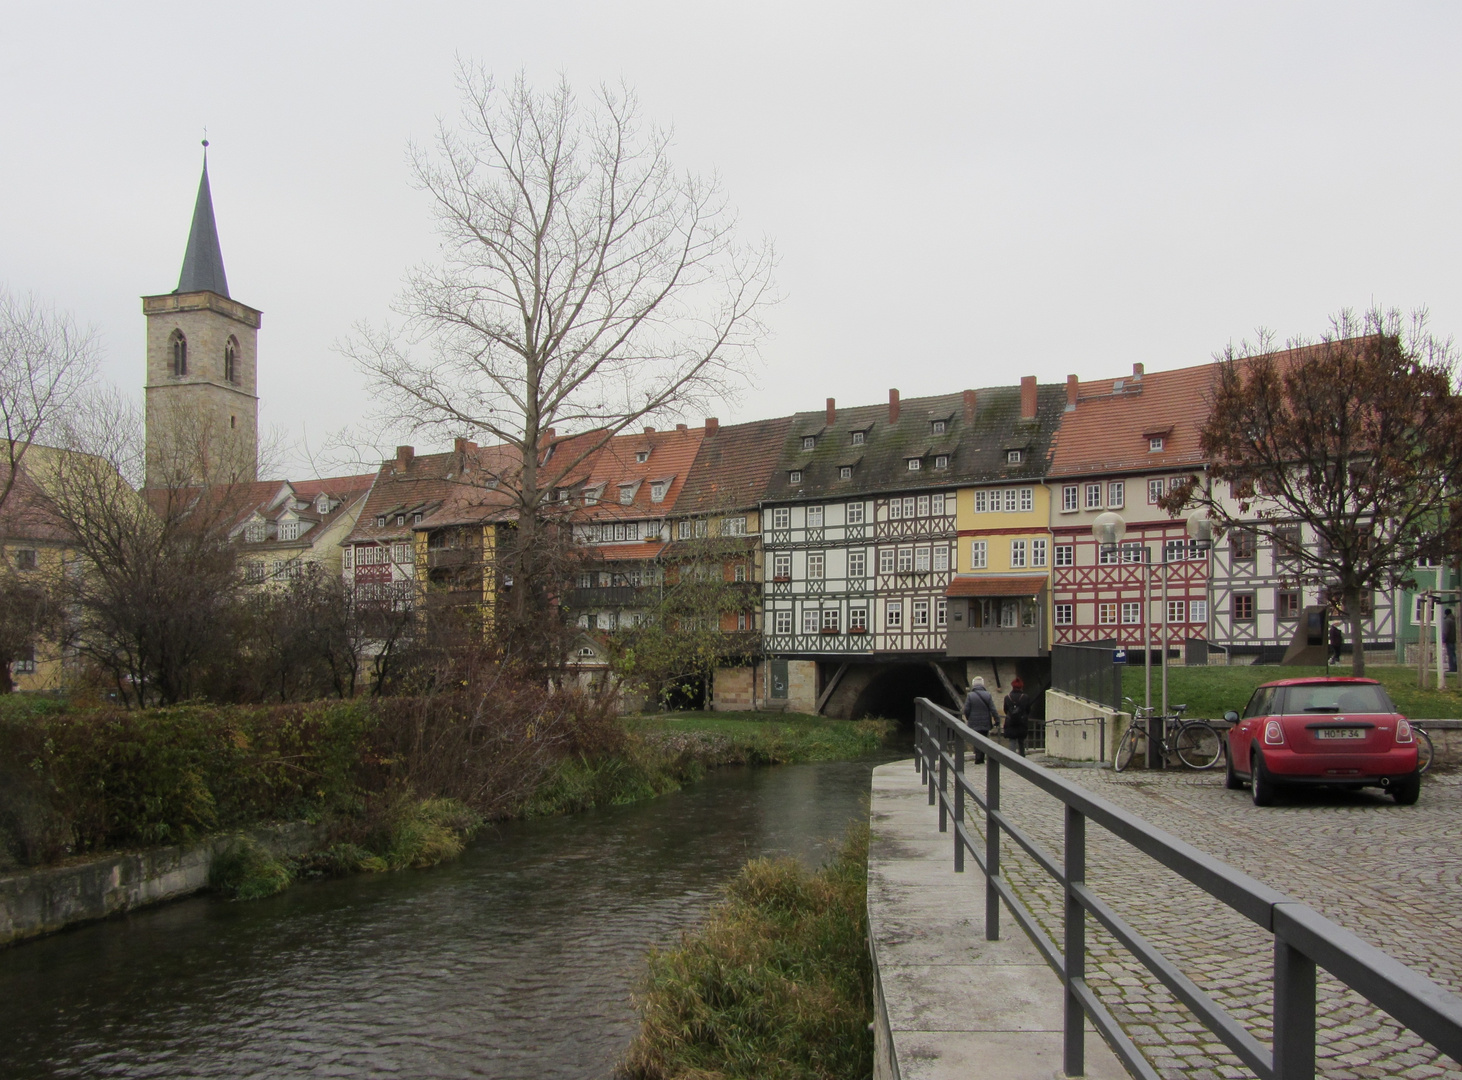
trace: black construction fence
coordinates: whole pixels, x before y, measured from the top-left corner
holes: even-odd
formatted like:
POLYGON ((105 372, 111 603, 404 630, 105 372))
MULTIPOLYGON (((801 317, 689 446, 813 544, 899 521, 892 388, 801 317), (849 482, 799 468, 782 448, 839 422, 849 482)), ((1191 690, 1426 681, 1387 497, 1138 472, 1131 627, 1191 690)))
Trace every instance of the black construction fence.
POLYGON ((1120 711, 1122 698, 1122 666, 1117 660, 1118 651, 1115 644, 1054 644, 1051 653, 1051 685, 1053 689, 1077 696, 1120 711))

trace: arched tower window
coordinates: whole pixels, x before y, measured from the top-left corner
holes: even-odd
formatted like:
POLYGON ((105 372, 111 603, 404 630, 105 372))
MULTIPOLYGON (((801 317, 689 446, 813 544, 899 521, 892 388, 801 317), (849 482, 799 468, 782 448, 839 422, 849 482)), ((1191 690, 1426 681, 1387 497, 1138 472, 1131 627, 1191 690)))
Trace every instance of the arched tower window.
POLYGON ((237 364, 238 342, 232 335, 225 346, 224 361, 224 380, 232 384, 238 382, 237 364))
POLYGON ((175 329, 170 339, 171 361, 171 374, 175 377, 187 376, 187 345, 185 337, 180 330, 175 329))

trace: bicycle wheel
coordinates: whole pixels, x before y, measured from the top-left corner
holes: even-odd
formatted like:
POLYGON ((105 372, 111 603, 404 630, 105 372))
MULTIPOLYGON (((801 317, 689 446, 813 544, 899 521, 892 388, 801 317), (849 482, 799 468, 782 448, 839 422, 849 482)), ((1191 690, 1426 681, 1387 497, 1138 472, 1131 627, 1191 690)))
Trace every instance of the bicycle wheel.
POLYGON ((1420 728, 1413 725, 1412 729, 1417 741, 1418 757, 1418 774, 1426 773, 1433 761, 1434 751, 1432 741, 1427 733, 1420 728))
POLYGON ((1221 755, 1221 741, 1217 733, 1206 722, 1192 721, 1183 725, 1178 729, 1174 742, 1176 754, 1183 764, 1192 769, 1201 770, 1213 767, 1221 755))
POLYGON ((1134 722, 1125 732, 1119 744, 1114 761, 1115 770, 1120 773, 1128 766, 1138 752, 1139 744, 1145 749, 1145 734, 1134 722))

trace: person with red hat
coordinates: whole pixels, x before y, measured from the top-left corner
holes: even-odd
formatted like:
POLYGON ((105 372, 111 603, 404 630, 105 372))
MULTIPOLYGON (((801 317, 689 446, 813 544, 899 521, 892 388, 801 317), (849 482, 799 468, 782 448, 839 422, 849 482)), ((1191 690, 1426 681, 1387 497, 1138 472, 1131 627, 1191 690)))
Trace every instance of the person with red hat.
POLYGON ((1025 692, 1023 680, 1018 677, 1011 682, 1011 691, 1005 698, 1003 704, 1005 719, 1003 734, 1014 743, 1022 756, 1026 756, 1026 742, 1029 732, 1029 721, 1031 705, 1031 697, 1025 692))

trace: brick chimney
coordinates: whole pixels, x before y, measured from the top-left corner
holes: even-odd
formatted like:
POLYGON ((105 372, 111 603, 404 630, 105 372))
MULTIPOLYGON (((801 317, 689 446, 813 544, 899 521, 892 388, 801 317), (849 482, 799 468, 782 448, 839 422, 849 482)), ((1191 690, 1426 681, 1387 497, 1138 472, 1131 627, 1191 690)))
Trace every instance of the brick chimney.
POLYGON ((686 433, 688 429, 687 424, 683 423, 676 423, 676 431, 679 433, 686 433))
POLYGON ((651 435, 656 433, 656 429, 652 426, 646 426, 644 429, 644 434, 651 435))
POLYGON ((1021 419, 1026 420, 1032 420, 1036 418, 1037 404, 1037 381, 1035 376, 1024 376, 1021 381, 1021 419))
POLYGON ((410 464, 414 457, 414 447, 406 445, 396 447, 396 466, 399 471, 405 471, 410 464))
POLYGON ((963 404, 963 416, 966 421, 972 421, 975 415, 977 398, 974 390, 966 390, 962 392, 963 404))
POLYGON ((1065 411, 1070 412, 1075 410, 1077 406, 1079 393, 1079 380, 1077 374, 1069 374, 1067 381, 1067 398, 1065 411))
POLYGON ((1139 362, 1133 364, 1133 379, 1137 381, 1141 380, 1144 374, 1144 364, 1139 362))
POLYGON ((835 399, 831 397, 826 399, 826 424, 830 427, 835 424, 836 412, 835 399))
POLYGON ((704 424, 705 434, 707 437, 714 436, 719 431, 719 420, 715 417, 707 417, 704 424))
POLYGON ((889 395, 888 420, 890 424, 894 424, 898 423, 900 412, 900 407, 899 390, 890 388, 889 395))

